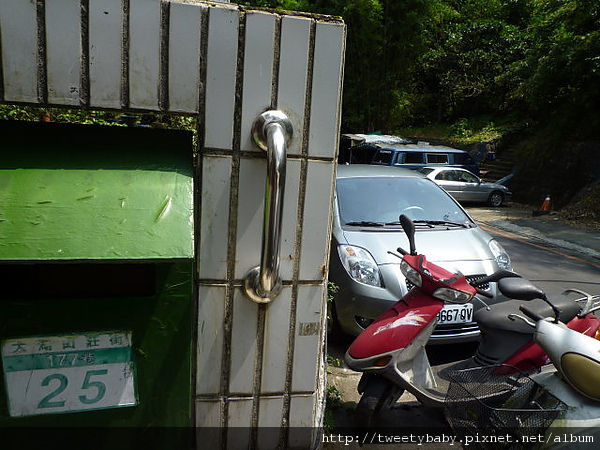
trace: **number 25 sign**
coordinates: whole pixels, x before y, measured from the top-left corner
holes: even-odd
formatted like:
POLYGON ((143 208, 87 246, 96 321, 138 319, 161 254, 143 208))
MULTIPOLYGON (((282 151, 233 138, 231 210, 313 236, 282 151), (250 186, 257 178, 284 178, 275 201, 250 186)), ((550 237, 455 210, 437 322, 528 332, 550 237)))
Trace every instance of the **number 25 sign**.
POLYGON ((121 331, 54 336, 44 336, 9 339, 1 342, 1 349, 10 415, 15 417, 130 406, 137 404, 132 356, 131 331, 121 331))

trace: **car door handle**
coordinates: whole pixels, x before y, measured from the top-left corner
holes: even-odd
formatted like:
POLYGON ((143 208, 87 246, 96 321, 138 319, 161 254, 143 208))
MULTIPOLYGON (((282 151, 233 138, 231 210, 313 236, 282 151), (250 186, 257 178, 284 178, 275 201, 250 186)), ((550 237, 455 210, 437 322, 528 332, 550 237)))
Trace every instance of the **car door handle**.
POLYGON ((258 303, 268 303, 280 293, 282 286, 279 274, 281 234, 286 173, 287 146, 293 135, 293 128, 290 120, 282 111, 272 110, 263 113, 257 118, 252 127, 252 136, 254 141, 259 147, 267 152, 267 174, 266 179, 260 265, 253 268, 246 274, 244 281, 244 291, 249 298, 258 303))

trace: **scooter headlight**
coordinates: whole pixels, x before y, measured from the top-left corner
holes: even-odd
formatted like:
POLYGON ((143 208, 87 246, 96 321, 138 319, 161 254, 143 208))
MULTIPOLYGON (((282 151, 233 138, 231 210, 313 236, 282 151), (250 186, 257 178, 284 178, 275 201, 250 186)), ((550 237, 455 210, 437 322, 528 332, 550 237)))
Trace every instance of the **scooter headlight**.
POLYGON ((435 290, 433 294, 434 297, 445 302, 452 303, 461 304, 469 302, 473 296, 473 294, 466 292, 450 288, 446 288, 442 287, 435 290))
POLYGON ((421 287, 422 285, 422 278, 420 273, 409 265, 405 260, 401 260, 400 267, 402 273, 406 278, 409 282, 416 286, 421 287))
POLYGON ((378 287, 382 287, 380 272, 376 262, 368 251, 359 247, 348 245, 339 245, 338 250, 340 258, 342 264, 351 278, 358 282, 372 286, 378 287))

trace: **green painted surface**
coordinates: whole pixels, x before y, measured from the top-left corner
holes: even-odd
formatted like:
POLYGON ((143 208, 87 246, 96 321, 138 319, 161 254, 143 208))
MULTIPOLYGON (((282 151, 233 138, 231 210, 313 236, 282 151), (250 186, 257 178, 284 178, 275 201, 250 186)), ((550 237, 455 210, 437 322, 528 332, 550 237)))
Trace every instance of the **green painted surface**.
POLYGON ((193 186, 191 177, 175 172, 143 170, 56 170, 28 168, 11 170, 0 170, 0 258, 12 260, 67 259, 125 259, 188 258, 193 256, 193 186))
POLYGON ((0 121, 0 134, 3 138, 0 147, 0 260, 146 259, 193 258, 193 161, 190 133, 167 130, 0 121))

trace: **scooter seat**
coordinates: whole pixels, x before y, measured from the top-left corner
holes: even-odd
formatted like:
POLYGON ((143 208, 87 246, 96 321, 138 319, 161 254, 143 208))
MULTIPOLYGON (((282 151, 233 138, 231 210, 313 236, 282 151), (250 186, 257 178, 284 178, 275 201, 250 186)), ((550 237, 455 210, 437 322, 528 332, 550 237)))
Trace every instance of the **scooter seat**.
MULTIPOLYGON (((533 334, 533 328, 520 320, 511 320, 508 318, 509 314, 517 314, 522 315, 518 307, 524 304, 524 300, 509 300, 507 301, 491 305, 489 310, 486 308, 480 308, 474 315, 475 320, 482 329, 504 330, 512 332, 528 334, 533 334)), ((566 324, 571 320, 579 313, 581 308, 579 304, 574 302, 572 298, 561 297, 550 301, 560 310, 559 320, 566 324)), ((527 308, 537 313, 543 317, 549 317, 554 318, 554 313, 549 304, 540 299, 535 299, 526 302, 527 308)))

